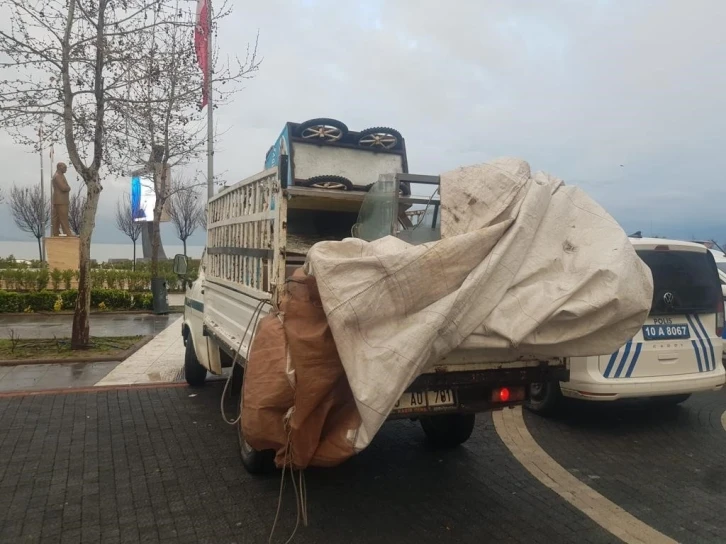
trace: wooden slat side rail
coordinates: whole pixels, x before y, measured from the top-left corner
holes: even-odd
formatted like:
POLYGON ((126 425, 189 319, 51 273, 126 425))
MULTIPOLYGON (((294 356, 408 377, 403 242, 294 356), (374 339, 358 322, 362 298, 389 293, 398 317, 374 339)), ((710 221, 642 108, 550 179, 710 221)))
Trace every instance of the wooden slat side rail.
POLYGON ((273 234, 275 222, 280 220, 279 212, 281 192, 277 169, 273 168, 241 182, 210 199, 208 207, 207 277, 221 284, 241 286, 245 293, 258 293, 259 298, 269 298, 279 280, 275 276, 281 257, 276 248, 273 234))

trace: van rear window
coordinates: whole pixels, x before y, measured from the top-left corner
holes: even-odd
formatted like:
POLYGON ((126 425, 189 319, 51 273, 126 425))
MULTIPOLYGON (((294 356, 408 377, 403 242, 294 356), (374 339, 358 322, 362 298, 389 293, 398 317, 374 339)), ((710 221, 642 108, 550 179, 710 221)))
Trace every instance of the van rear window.
POLYGON ((637 254, 651 268, 654 284, 654 290, 651 314, 659 315, 691 313, 712 313, 716 311, 718 300, 722 295, 715 261, 709 253, 674 251, 637 250, 637 254))

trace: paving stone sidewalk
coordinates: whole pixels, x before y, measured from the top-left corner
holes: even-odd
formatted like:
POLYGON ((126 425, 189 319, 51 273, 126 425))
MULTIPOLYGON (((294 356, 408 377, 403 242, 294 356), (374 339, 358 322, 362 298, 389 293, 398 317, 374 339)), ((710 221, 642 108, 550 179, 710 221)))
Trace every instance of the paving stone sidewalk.
MULTIPOLYGON (((91 392, 0 397, 0 542, 98 542, 265 543, 274 519, 280 486, 279 473, 263 478, 249 476, 241 466, 235 429, 222 422, 218 407, 222 386, 218 381, 198 390, 180 386, 99 389, 91 392)), ((473 437, 464 447, 440 452, 426 447, 419 425, 405 420, 386 424, 370 448, 338 468, 305 471, 310 527, 300 529, 293 543, 381 543, 402 542, 431 543, 609 543, 618 541, 529 475, 513 458, 494 432, 490 416, 481 416, 473 437)), ((294 527, 294 498, 288 484, 274 542, 284 542, 294 527)))
POLYGON ((165 329, 139 350, 129 357, 96 383, 97 386, 105 386, 172 382, 183 379, 183 365, 185 348, 181 334, 181 325, 184 318, 180 316, 165 329))
POLYGON ((643 401, 608 403, 571 403, 558 416, 548 419, 525 413, 527 427, 540 446, 573 475, 647 524, 679 542, 697 544, 726 542, 726 429, 723 422, 726 415, 726 391, 695 394, 684 405, 666 407, 643 401))

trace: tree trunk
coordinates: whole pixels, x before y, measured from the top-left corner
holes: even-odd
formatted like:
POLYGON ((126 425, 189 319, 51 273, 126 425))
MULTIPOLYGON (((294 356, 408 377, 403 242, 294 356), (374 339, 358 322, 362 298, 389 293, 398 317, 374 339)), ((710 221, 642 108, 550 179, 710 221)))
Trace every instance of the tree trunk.
POLYGON ((136 257, 136 240, 132 240, 133 244, 133 255, 132 266, 132 270, 135 271, 136 257))
POLYGON ((158 262, 159 258, 160 238, 160 222, 165 201, 166 191, 165 192, 166 177, 163 172, 163 168, 160 169, 156 164, 154 168, 155 189, 156 197, 153 213, 152 236, 152 251, 151 274, 152 278, 157 277, 159 266, 158 262))
POLYGON ((83 211, 83 221, 80 236, 80 249, 78 291, 72 328, 71 349, 86 349, 90 343, 90 329, 89 320, 91 296, 90 255, 91 242, 99 199, 102 188, 99 177, 98 172, 93 172, 90 180, 86 180, 87 192, 87 199, 83 211))
POLYGON ((41 237, 37 237, 38 248, 39 252, 39 259, 41 262, 42 263, 44 259, 43 258, 43 252, 42 248, 41 237))
POLYGON ((187 256, 187 246, 186 239, 184 239, 182 240, 183 244, 183 252, 185 259, 187 256))
POLYGON ((159 209, 157 214, 157 209, 155 206, 154 213, 154 218, 152 226, 152 249, 151 274, 152 278, 158 276, 159 263, 160 231, 160 225, 161 209, 159 209))

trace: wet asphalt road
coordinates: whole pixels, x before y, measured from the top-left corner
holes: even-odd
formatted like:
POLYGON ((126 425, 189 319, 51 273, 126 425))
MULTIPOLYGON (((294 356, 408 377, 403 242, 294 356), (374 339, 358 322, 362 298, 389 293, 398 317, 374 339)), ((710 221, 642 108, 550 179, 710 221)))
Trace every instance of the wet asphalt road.
MULTIPOLYGON (((155 335, 162 331, 179 317, 179 314, 160 315, 144 314, 126 314, 110 313, 108 314, 92 314, 90 318, 91 335, 103 337, 120 336, 155 335)), ((56 338, 70 337, 73 316, 69 314, 55 315, 31 315, 0 316, 0 338, 7 339, 10 335, 11 330, 21 338, 27 339, 34 338, 56 338)))

